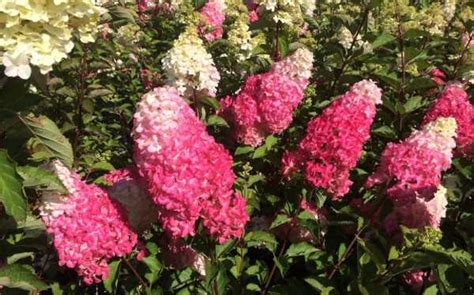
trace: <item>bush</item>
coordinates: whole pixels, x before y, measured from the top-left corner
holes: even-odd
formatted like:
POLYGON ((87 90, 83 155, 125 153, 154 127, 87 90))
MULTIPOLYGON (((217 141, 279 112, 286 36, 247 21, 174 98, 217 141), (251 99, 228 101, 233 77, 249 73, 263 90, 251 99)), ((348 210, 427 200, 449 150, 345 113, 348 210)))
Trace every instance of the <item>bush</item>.
POLYGON ((473 227, 474 130, 473 79, 473 2, 465 0, 433 1, 378 0, 322 1, 215 0, 207 1, 101 1, 67 0, 41 2, 8 0, 0 5, 0 204, 0 286, 2 294, 163 294, 290 294, 296 292, 303 294, 474 294, 473 227))

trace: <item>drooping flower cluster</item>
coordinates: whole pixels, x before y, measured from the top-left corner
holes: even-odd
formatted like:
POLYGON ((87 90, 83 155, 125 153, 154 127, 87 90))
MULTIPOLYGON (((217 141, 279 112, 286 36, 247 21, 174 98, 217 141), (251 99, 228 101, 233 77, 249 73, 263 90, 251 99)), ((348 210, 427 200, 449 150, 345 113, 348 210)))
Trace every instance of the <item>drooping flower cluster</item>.
POLYGON ((177 89, 180 95, 186 97, 190 97, 194 93, 215 96, 217 91, 217 87, 220 79, 220 75, 214 64, 212 57, 206 50, 196 28, 190 25, 179 37, 174 43, 173 48, 168 51, 162 62, 169 84, 177 89))
POLYGON ((411 136, 399 143, 389 143, 383 152, 379 166, 373 175, 368 178, 366 185, 369 187, 379 184, 388 184, 387 192, 388 198, 399 200, 402 202, 415 202, 417 198, 427 201, 432 199, 440 184, 441 178, 441 173, 449 168, 451 164, 452 152, 456 144, 454 138, 456 135, 456 121, 452 118, 439 118, 425 125, 422 130, 414 131, 411 136))
POLYGON ((422 228, 429 226, 439 228, 441 220, 446 214, 446 207, 448 203, 446 196, 447 189, 441 185, 440 185, 431 200, 427 200, 420 198, 416 198, 414 202, 408 202, 403 199, 393 199, 393 209, 388 216, 385 217, 384 222, 384 228, 387 233, 391 234, 398 231, 400 224, 409 228, 422 228))
POLYGON ((200 34, 209 42, 222 38, 223 33, 224 31, 222 26, 225 20, 225 16, 224 12, 226 7, 224 0, 210 0, 201 8, 200 12, 204 22, 203 26, 199 27, 200 34))
POLYGON ((33 0, 26 0, 22 1, 12 0, 1 0, 0 7, 0 52, 3 56, 0 62, 5 66, 5 75, 12 77, 18 76, 23 79, 28 79, 32 73, 30 65, 37 66, 43 74, 52 70, 52 65, 64 59, 74 46, 72 39, 74 34, 78 34, 82 43, 94 42, 94 35, 97 30, 97 23, 102 9, 95 5, 94 1, 84 0, 41 1, 33 0))
POLYGON ((275 63, 273 67, 269 72, 260 74, 253 75, 247 78, 243 87, 235 98, 227 97, 221 101, 222 107, 222 113, 234 126, 235 136, 239 142, 257 147, 267 135, 280 133, 286 129, 292 121, 293 113, 303 98, 303 92, 308 82, 309 77, 311 73, 312 61, 312 54, 308 49, 300 48, 294 54, 279 62, 275 63))
POLYGON ((306 135, 299 144, 297 150, 285 153, 282 162, 282 173, 289 178, 296 171, 302 170, 305 177, 313 186, 324 189, 335 199, 343 197, 348 191, 352 183, 349 179, 350 172, 356 165, 362 151, 363 144, 370 138, 370 128, 376 113, 376 105, 381 103, 381 91, 372 80, 363 80, 353 85, 350 90, 338 98, 319 116, 311 120, 308 124, 306 135))
POLYGON ((231 238, 240 236, 248 219, 245 200, 237 193, 233 193, 232 188, 235 176, 232 170, 232 159, 223 146, 215 142, 214 138, 208 134, 203 123, 198 119, 193 111, 173 87, 165 86, 145 94, 134 117, 135 160, 141 176, 147 181, 149 194, 157 204, 163 228, 173 237, 183 237, 195 234, 195 223, 199 218, 203 218, 203 224, 214 237, 221 243, 231 238))
POLYGON ((97 283, 107 278, 109 271, 107 261, 116 256, 120 257, 131 253, 137 241, 137 236, 129 227, 126 221, 125 213, 119 204, 110 199, 106 191, 94 185, 84 183, 77 174, 68 170, 62 163, 56 161, 51 165, 54 171, 67 189, 68 194, 64 195, 57 193, 45 193, 42 200, 41 215, 49 233, 53 235, 53 242, 59 257, 59 265, 74 268, 87 284, 97 283))
POLYGON ((469 102, 467 93, 463 89, 461 84, 448 84, 427 112, 423 120, 423 126, 435 120, 440 117, 451 117, 455 119, 457 124, 456 139, 456 152, 465 157, 474 158, 474 105, 469 102))

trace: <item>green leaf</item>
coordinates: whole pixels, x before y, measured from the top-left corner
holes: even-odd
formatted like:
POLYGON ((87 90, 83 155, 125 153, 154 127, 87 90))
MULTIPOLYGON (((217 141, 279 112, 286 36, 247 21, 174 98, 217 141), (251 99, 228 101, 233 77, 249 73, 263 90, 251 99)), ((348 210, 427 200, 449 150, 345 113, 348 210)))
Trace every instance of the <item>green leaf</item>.
POLYGON ((228 123, 221 117, 216 115, 210 115, 207 120, 207 126, 214 126, 212 125, 220 126, 229 127, 228 123))
POLYGON ((358 237, 357 241, 358 243, 370 257, 372 261, 376 264, 378 271, 381 272, 385 269, 386 265, 385 257, 384 257, 383 253, 376 245, 364 240, 358 237))
POLYGON ((450 293, 455 293, 456 290, 462 290, 464 286, 465 282, 465 277, 461 269, 455 265, 439 264, 437 268, 437 276, 442 283, 445 289, 450 293))
POLYGON ((116 281, 119 268, 121 261, 122 260, 117 260, 109 263, 109 274, 107 279, 103 281, 104 286, 106 290, 110 293, 113 293, 114 287, 116 281))
POLYGON ((92 169, 98 171, 96 170, 103 171, 110 171, 115 169, 113 165, 110 163, 106 161, 100 161, 102 162, 98 162, 92 165, 92 169))
POLYGON ((158 280, 159 277, 163 268, 163 266, 159 260, 154 256, 147 256, 142 259, 142 263, 143 262, 148 266, 149 270, 150 271, 145 274, 145 277, 151 285, 158 280))
POLYGON ((446 249, 440 245, 430 246, 424 246, 425 251, 426 251, 437 259, 439 262, 444 261, 449 261, 453 263, 462 269, 471 276, 474 276, 474 262, 470 253, 464 250, 460 249, 446 249))
POLYGON ((284 214, 278 214, 276 218, 273 221, 270 227, 270 229, 272 229, 277 227, 290 221, 291 219, 288 215, 284 214))
POLYGON ((234 155, 240 155, 250 153, 254 151, 254 148, 250 146, 241 146, 243 147, 239 147, 235 150, 234 155))
POLYGON ((285 256, 290 257, 303 256, 307 256, 313 253, 322 251, 312 245, 306 242, 301 242, 299 243, 291 244, 289 248, 287 250, 285 254, 285 256))
POLYGON ((411 92, 417 90, 424 90, 435 87, 437 85, 428 77, 419 77, 414 79, 407 85, 407 86, 405 90, 408 92, 411 92))
POLYGON ((399 251, 397 250, 395 246, 392 246, 389 251, 388 260, 390 261, 398 258, 400 255, 399 251))
POLYGON ((18 173, 23 179, 23 186, 37 189, 52 190, 57 191, 62 193, 66 193, 67 191, 63 184, 55 174, 45 169, 39 167, 27 166, 21 166, 16 168, 18 173))
POLYGON ((278 48, 280 55, 282 58, 286 56, 288 54, 289 50, 289 46, 288 37, 286 34, 283 34, 278 37, 278 48))
POLYGON ((19 252, 21 253, 16 253, 7 257, 7 264, 13 264, 17 262, 22 259, 27 258, 33 258, 35 253, 33 252, 19 252))
POLYGON ((382 46, 396 39, 395 38, 395 37, 387 33, 381 33, 372 43, 372 48, 374 49, 382 46))
POLYGON ((381 136, 385 138, 392 139, 396 139, 397 137, 397 135, 394 129, 386 125, 382 126, 381 126, 373 130, 372 133, 381 136))
POLYGON ((403 106, 403 114, 411 113, 412 112, 420 108, 424 105, 423 98, 420 96, 416 96, 408 99, 408 100, 403 106))
POLYGON ((214 97, 204 96, 206 97, 201 97, 199 100, 205 104, 211 107, 216 110, 219 109, 220 109, 221 106, 218 100, 214 97))
POLYGON ((116 6, 109 7, 108 10, 109 13, 114 19, 128 23, 135 23, 135 19, 132 13, 132 11, 126 8, 121 6, 115 5, 116 6))
POLYGON ((59 158, 67 166, 71 169, 73 162, 73 152, 71 144, 58 128, 55 123, 45 116, 42 115, 38 117, 31 115, 24 117, 20 117, 21 121, 25 124, 50 157, 59 158))
POLYGON ((271 234, 267 232, 261 231, 252 231, 245 236, 245 241, 249 247, 254 247, 263 246, 265 247, 273 253, 274 253, 277 247, 278 243, 274 236, 274 235, 271 234))
POLYGON ((17 221, 22 221, 26 219, 27 204, 25 199, 23 195, 23 191, 20 177, 17 175, 16 170, 15 163, 10 160, 5 150, 0 150, 0 202, 2 202, 5 208, 6 213, 11 216, 17 221))
POLYGON ((47 289, 49 286, 37 278, 32 269, 23 265, 19 264, 12 264, 10 265, 6 265, 0 268, 0 284, 9 288, 16 288, 31 291, 39 291, 47 289))
POLYGON ((438 288, 436 284, 435 284, 433 285, 432 285, 428 287, 424 290, 423 295, 436 295, 440 294, 438 288))
POLYGON ((315 201, 316 205, 318 208, 322 208, 327 199, 327 197, 326 193, 322 190, 315 190, 313 194, 316 198, 315 201))
POLYGON ((62 288, 61 290, 61 285, 60 287, 59 283, 56 282, 52 284, 51 283, 50 287, 53 295, 62 295, 64 294, 62 288))

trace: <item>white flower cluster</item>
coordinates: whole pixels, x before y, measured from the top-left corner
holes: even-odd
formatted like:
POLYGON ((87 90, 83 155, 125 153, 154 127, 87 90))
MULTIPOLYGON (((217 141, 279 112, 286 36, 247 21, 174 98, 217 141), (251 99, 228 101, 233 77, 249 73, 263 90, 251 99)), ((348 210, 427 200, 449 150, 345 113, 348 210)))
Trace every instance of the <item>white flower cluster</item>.
MULTIPOLYGON (((344 26, 339 30, 338 37, 338 41, 347 51, 351 48, 354 37, 350 30, 344 26)), ((354 49, 357 48, 363 48, 364 52, 365 53, 369 53, 372 51, 372 47, 370 43, 366 41, 362 40, 362 38, 360 34, 358 34, 354 43, 354 49)))
POLYGON ((189 97, 196 91, 201 94, 212 96, 216 95, 218 83, 220 79, 220 75, 214 64, 212 57, 206 50, 201 39, 200 39, 196 28, 189 25, 185 32, 183 32, 175 42, 173 48, 168 51, 162 62, 170 85, 175 87, 181 96, 189 97))
POLYGON ((231 26, 228 32, 228 41, 236 51, 235 55, 239 61, 243 61, 249 58, 254 48, 254 44, 248 23, 248 19, 247 14, 241 14, 231 26))
POLYGON ((265 10, 271 12, 273 15, 272 19, 276 22, 279 22, 290 25, 294 23, 299 21, 304 16, 312 16, 314 11, 316 7, 316 0, 255 0, 254 2, 259 5, 259 9, 265 10))
POLYGON ((280 61, 275 63, 272 67, 273 71, 277 72, 285 76, 290 77, 294 80, 299 82, 305 89, 311 76, 311 72, 313 68, 313 54, 308 48, 302 47, 297 49, 294 53, 284 59, 280 61))
POLYGON ((454 16, 456 9, 456 0, 445 0, 444 4, 443 2, 442 10, 445 18, 447 22, 450 22, 454 16))
POLYGON ((93 0, 1 0, 0 5, 0 46, 1 62, 5 67, 5 75, 12 77, 18 76, 23 79, 28 79, 31 74, 31 65, 37 66, 43 74, 48 72, 52 69, 52 65, 64 59, 74 46, 72 39, 73 35, 77 33, 82 43, 94 42, 94 35, 97 30, 97 23, 103 9, 95 5, 93 0))

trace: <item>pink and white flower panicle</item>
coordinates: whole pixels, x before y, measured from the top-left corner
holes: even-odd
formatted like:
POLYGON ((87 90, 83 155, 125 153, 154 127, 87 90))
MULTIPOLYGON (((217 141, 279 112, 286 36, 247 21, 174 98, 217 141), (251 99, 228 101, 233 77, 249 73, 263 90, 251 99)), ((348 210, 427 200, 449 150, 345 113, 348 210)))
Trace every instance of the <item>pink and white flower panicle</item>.
POLYGON ((223 32, 223 24, 225 20, 225 10, 226 6, 224 0, 211 0, 206 3, 200 10, 201 17, 203 18, 203 24, 199 27, 199 31, 202 36, 209 42, 222 38, 223 32))
POLYGON ((302 171, 307 181, 316 187, 324 189, 335 199, 343 197, 348 191, 352 183, 349 179, 350 172, 356 165, 362 151, 363 145, 370 137, 370 129, 376 113, 376 105, 381 103, 382 92, 372 80, 362 80, 352 86, 350 90, 338 98, 319 116, 311 120, 308 124, 306 135, 300 143, 295 151, 287 151, 284 155, 282 161, 282 172, 285 177, 290 178, 294 172, 302 171))
POLYGON ((451 117, 455 119, 458 127, 457 129, 456 144, 457 146, 455 152, 460 155, 469 158, 474 158, 474 105, 470 103, 466 91, 462 88, 462 84, 456 83, 451 83, 446 86, 443 91, 435 101, 426 114, 423 120, 423 126, 435 120, 440 117, 451 117))
POLYGON ((155 89, 144 96, 134 117, 135 160, 140 174, 147 181, 148 191, 153 200, 157 204, 163 228, 173 237, 185 237, 189 235, 194 235, 196 222, 199 218, 203 218, 203 224, 214 237, 221 242, 241 235, 248 218, 246 211, 246 202, 239 194, 233 193, 232 188, 235 176, 232 170, 232 158, 222 145, 215 142, 214 138, 207 133, 205 126, 196 116, 192 109, 188 105, 178 94, 176 89, 167 86, 155 89))
POLYGON ((388 184, 387 195, 391 198, 411 202, 415 202, 418 197, 427 201, 432 199, 440 184, 441 180, 441 173, 449 168, 451 164, 452 152, 456 145, 455 141, 457 123, 452 117, 446 118, 441 117, 425 125, 422 130, 415 131, 406 139, 399 143, 389 143, 383 152, 380 163, 374 174, 369 177, 366 185, 369 187, 379 184, 388 184))
POLYGON ((48 233, 53 234, 53 242, 59 257, 59 265, 74 268, 87 284, 97 283, 107 278, 109 271, 107 261, 113 257, 121 257, 131 253, 137 241, 137 236, 129 227, 123 210, 119 204, 109 198, 106 191, 94 185, 87 184, 80 179, 79 175, 71 171, 58 161, 53 161, 52 168, 67 189, 68 193, 64 195, 57 193, 44 193, 41 208, 41 216, 47 228, 48 233))
POLYGON ((289 126, 293 119, 293 113, 303 98, 304 90, 308 83, 311 73, 313 55, 308 49, 300 48, 292 55, 281 61, 277 62, 269 72, 249 76, 246 80, 240 92, 234 97, 230 97, 224 98, 221 102, 222 108, 221 113, 234 126, 234 135, 239 142, 254 146, 259 146, 267 135, 281 133, 289 126))

